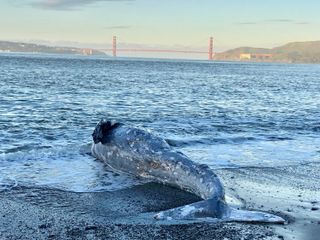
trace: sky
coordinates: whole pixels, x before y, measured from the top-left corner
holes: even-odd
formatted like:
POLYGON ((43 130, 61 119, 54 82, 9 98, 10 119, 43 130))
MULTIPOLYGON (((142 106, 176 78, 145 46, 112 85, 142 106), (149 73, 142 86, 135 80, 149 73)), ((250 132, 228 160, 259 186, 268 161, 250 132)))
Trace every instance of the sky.
POLYGON ((0 40, 8 40, 45 43, 56 45, 75 45, 101 47, 109 47, 111 43, 113 34, 117 36, 118 44, 124 46, 156 46, 170 48, 207 49, 209 36, 215 37, 215 52, 242 46, 265 47, 272 47, 295 41, 305 41, 320 40, 320 0, 314 0, 0 0, 0 40))

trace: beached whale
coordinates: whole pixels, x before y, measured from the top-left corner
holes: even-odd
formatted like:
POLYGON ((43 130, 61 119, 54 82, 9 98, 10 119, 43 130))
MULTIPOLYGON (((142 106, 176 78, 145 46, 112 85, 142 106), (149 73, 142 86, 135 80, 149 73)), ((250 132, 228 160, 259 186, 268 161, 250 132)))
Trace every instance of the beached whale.
POLYGON ((155 215, 156 219, 176 220, 183 219, 210 218, 215 218, 227 221, 264 222, 281 223, 285 222, 283 218, 267 213, 254 211, 240 210, 227 205, 225 201, 225 196, 224 189, 218 177, 208 166, 196 163, 191 160, 185 155, 172 149, 172 147, 163 139, 143 130, 127 126, 123 124, 104 120, 101 120, 97 125, 92 135, 94 142, 91 149, 93 156, 103 161, 113 169, 142 177, 148 178, 154 181, 177 187, 188 191, 199 196, 204 200, 184 206, 160 212, 155 215))

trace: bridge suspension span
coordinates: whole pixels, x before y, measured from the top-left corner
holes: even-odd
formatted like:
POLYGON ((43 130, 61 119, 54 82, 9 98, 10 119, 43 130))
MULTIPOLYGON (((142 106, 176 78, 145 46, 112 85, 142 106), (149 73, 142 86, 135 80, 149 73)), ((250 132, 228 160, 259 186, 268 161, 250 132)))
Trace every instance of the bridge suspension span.
POLYGON ((96 49, 98 50, 108 52, 112 52, 112 57, 117 57, 117 53, 120 52, 139 52, 160 53, 173 53, 192 54, 208 54, 208 60, 213 60, 214 54, 214 42, 213 37, 210 37, 209 40, 208 51, 181 49, 170 49, 150 48, 118 48, 117 41, 117 37, 113 35, 112 42, 112 48, 110 49, 96 49))

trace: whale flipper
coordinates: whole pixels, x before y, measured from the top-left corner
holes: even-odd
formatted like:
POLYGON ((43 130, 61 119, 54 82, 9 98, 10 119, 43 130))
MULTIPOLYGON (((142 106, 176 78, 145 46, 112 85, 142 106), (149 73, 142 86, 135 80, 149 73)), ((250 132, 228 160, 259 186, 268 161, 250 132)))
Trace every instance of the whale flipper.
POLYGON ((208 204, 208 200, 205 200, 183 206, 163 211, 160 212, 155 215, 154 216, 155 219, 160 220, 189 220, 197 218, 214 217, 219 217, 211 211, 209 211, 208 204))
POLYGON ((209 218, 216 219, 222 221, 248 222, 255 222, 278 223, 283 223, 286 221, 282 218, 268 213, 255 211, 240 210, 232 207, 227 206, 224 201, 217 201, 214 205, 212 199, 208 199, 210 200, 205 200, 191 204, 167 210, 157 213, 153 218, 160 220, 193 220, 201 218, 209 218))

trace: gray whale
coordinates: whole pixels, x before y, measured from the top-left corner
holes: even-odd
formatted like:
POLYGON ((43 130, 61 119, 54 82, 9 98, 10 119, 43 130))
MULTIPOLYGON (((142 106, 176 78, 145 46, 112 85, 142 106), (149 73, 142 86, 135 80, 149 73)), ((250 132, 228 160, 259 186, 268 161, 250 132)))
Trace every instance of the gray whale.
POLYGON ((283 218, 264 212, 250 211, 237 209, 227 205, 225 201, 225 196, 224 189, 217 175, 206 165, 196 163, 191 160, 185 155, 172 149, 172 147, 163 139, 143 130, 127 126, 123 124, 104 120, 101 120, 97 125, 92 135, 94 143, 92 145, 91 151, 93 156, 101 160, 110 167, 115 170, 124 172, 183 189, 201 197, 203 200, 195 203, 163 211, 154 215, 155 219, 176 220, 182 220, 202 218, 213 218, 225 221, 263 222, 280 223, 286 222, 283 218))

